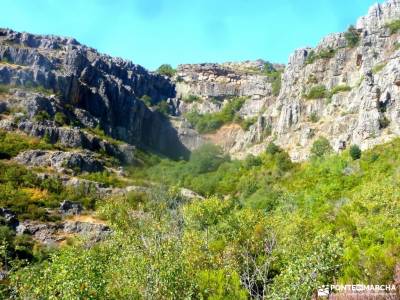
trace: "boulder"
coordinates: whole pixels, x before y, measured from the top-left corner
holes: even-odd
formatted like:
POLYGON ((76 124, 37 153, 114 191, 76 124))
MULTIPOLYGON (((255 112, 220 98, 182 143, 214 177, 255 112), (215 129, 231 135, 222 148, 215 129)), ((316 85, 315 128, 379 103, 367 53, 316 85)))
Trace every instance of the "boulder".
POLYGON ((68 200, 64 200, 60 205, 60 206, 59 210, 61 214, 66 215, 78 215, 82 212, 83 208, 81 203, 77 202, 73 202, 68 200))
POLYGON ((98 172, 104 169, 103 163, 95 157, 93 153, 87 151, 75 152, 54 151, 38 150, 29 150, 19 154, 13 159, 17 162, 28 166, 37 167, 51 167, 62 173, 66 168, 73 171, 84 172, 98 172))

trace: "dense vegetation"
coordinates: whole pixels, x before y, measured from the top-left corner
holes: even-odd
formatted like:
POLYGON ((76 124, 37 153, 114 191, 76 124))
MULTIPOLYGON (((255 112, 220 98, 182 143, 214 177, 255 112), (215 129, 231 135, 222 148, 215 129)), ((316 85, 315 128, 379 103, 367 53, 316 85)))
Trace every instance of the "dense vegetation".
POLYGON ((331 48, 326 48, 328 49, 323 49, 318 52, 316 52, 313 50, 310 51, 306 59, 306 64, 311 64, 315 62, 316 60, 321 59, 329 59, 334 57, 336 53, 336 50, 331 48))
POLYGON ((304 97, 309 100, 327 98, 331 99, 333 95, 343 92, 347 92, 351 91, 352 88, 350 86, 346 85, 342 84, 344 85, 339 85, 335 86, 330 90, 329 90, 323 85, 316 85, 312 86, 308 92, 304 94, 304 97))
POLYGON ((352 48, 356 47, 359 43, 360 39, 360 34, 356 28, 353 25, 348 28, 348 29, 344 34, 344 36, 347 42, 348 47, 352 48))
POLYGON ((159 74, 169 77, 173 77, 176 73, 176 71, 171 65, 167 64, 163 64, 158 68, 156 72, 159 74))
POLYGON ((386 25, 387 28, 389 28, 391 34, 393 34, 397 33, 400 29, 400 20, 395 20, 391 22, 390 22, 387 24, 386 25))
POLYGON ((281 88, 282 80, 282 70, 276 70, 270 63, 266 63, 264 67, 264 71, 263 74, 267 76, 271 81, 272 93, 274 96, 278 96, 281 88))
MULTIPOLYGON (((251 296, 269 299, 308 299, 321 284, 372 282, 387 283, 392 280, 395 265, 399 262, 400 239, 398 215, 400 211, 400 189, 397 166, 400 162, 400 139, 363 153, 356 144, 340 155, 334 154, 327 140, 319 137, 314 143, 310 160, 301 164, 293 163, 281 148, 271 142, 260 157, 250 155, 243 161, 232 160, 216 146, 206 145, 193 153, 188 161, 173 161, 165 159, 145 159, 145 167, 132 169, 132 180, 153 182, 151 190, 147 193, 133 192, 103 200, 95 199, 97 213, 112 226, 114 233, 110 238, 89 248, 79 241, 49 253, 38 247, 28 236, 17 236, 6 227, 0 227, 0 236, 8 251, 1 257, 12 271, 10 281, 2 290, 5 294, 32 299, 246 299, 251 296), (186 199, 179 193, 180 187, 191 188, 205 199, 186 199)), ((8 207, 31 219, 43 218, 32 214, 42 207, 51 207, 64 198, 73 196, 73 191, 66 191, 57 181, 51 182, 37 178, 31 170, 3 161, 0 170, 0 185, 5 201, 1 206, 8 207)), ((86 177, 112 186, 121 186, 123 182, 110 177, 108 172, 90 174, 86 177)), ((74 200, 83 200, 86 195, 82 194, 74 200)))
MULTIPOLYGON (((236 123, 241 124, 245 121, 237 114, 245 102, 246 98, 242 97, 236 98, 230 99, 228 103, 224 105, 220 111, 215 113, 211 113, 201 114, 196 111, 189 112, 186 116, 188 120, 196 129, 200 133, 207 133, 214 132, 225 124, 232 123, 236 123)), ((244 128, 248 127, 245 122, 244 128)))

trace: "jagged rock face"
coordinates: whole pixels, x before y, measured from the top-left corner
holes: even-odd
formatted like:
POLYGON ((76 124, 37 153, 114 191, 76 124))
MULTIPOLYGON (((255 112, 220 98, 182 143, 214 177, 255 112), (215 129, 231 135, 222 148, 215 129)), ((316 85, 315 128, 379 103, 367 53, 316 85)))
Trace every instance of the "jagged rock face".
POLYGON ((135 145, 143 145, 175 157, 188 156, 188 150, 195 149, 208 140, 221 145, 228 152, 238 157, 243 157, 249 153, 258 154, 264 150, 267 143, 273 141, 288 151, 294 160, 307 159, 313 141, 321 136, 327 137, 335 150, 340 151, 352 144, 358 144, 363 150, 400 135, 400 73, 398 33, 392 34, 385 25, 391 21, 400 19, 400 0, 389 0, 383 4, 374 5, 365 17, 360 18, 353 31, 359 38, 359 42, 352 46, 346 33, 335 33, 323 38, 316 48, 297 49, 290 57, 287 66, 271 65, 276 70, 283 70, 279 96, 274 89, 274 79, 264 73, 266 62, 261 60, 238 63, 181 65, 172 81, 161 76, 149 73, 141 67, 122 60, 99 54, 95 50, 81 45, 74 40, 50 36, 38 36, 0 29, 0 82, 26 86, 39 84, 58 93, 48 97, 17 94, 7 102, 0 105, 0 112, 5 110, 17 100, 28 109, 28 118, 16 123, 9 120, 0 120, 0 128, 17 129, 38 136, 50 135, 52 139, 91 150, 97 150, 99 142, 78 129, 55 126, 51 123, 37 123, 31 119, 43 109, 53 116, 60 111, 89 128, 102 127, 109 135, 135 145), (246 131, 237 126, 223 128, 214 135, 200 136, 184 119, 185 113, 196 110, 201 114, 219 112, 232 97, 247 97, 239 113, 243 119, 256 118, 256 122, 246 131), (137 98, 147 94, 155 100, 167 99, 172 114, 177 117, 169 120, 160 114, 150 110, 137 98), (316 87, 326 89, 319 95, 310 96, 316 87), (65 109, 68 103, 73 109, 65 109))
MULTIPOLYGON (((179 104, 179 112, 184 113, 195 109, 201 113, 207 113, 219 111, 224 104, 223 100, 232 97, 248 97, 252 101, 247 101, 242 110, 243 116, 252 116, 258 113, 264 106, 268 99, 272 97, 272 92, 271 79, 262 73, 265 66, 266 62, 261 60, 238 63, 210 64, 182 65, 178 66, 176 78, 176 84, 177 98, 184 99, 194 95, 205 101, 195 101, 195 103, 186 103, 181 101, 179 104)), ((282 69, 283 65, 274 65, 275 68, 282 69)))
POLYGON ((55 151, 35 150, 29 150, 19 154, 13 159, 16 161, 27 166, 42 167, 49 167, 53 168, 59 172, 63 172, 66 168, 73 171, 86 172, 99 172, 105 170, 102 162, 94 156, 94 154, 88 151, 74 152, 55 151))
MULTIPOLYGON (((175 131, 170 125, 167 119, 151 111, 138 99, 144 95, 149 95, 155 102, 176 96, 174 86, 167 78, 160 75, 150 73, 140 66, 124 60, 103 55, 91 48, 82 45, 73 39, 28 34, 0 28, 0 83, 14 85, 18 87, 43 87, 54 91, 55 95, 50 100, 50 106, 45 99, 39 108, 53 114, 61 109, 73 108, 74 117, 86 126, 94 127, 98 125, 108 134, 115 138, 122 140, 131 144, 147 146, 170 155, 178 156, 187 155, 187 149, 180 143, 175 131)), ((26 105, 29 114, 35 114, 32 107, 26 105)), ((36 99, 35 104, 41 102, 36 99)))
POLYGON ((282 76, 282 86, 279 94, 276 98, 271 93, 270 83, 264 79, 264 88, 260 88, 258 76, 244 75, 238 77, 239 71, 231 76, 229 72, 221 72, 225 65, 204 65, 184 66, 177 71, 184 88, 177 82, 177 95, 193 94, 205 97, 228 98, 235 90, 237 95, 250 95, 241 112, 243 116, 258 116, 258 121, 246 132, 238 130, 233 143, 219 142, 228 151, 238 157, 242 157, 249 153, 257 154, 264 150, 267 143, 273 141, 288 150, 293 160, 302 160, 308 158, 311 145, 320 136, 328 137, 334 150, 340 151, 352 144, 358 144, 363 150, 384 142, 400 135, 400 68, 398 44, 399 33, 391 34, 390 30, 385 26, 388 22, 400 19, 400 0, 390 0, 382 4, 378 4, 372 7, 367 16, 363 17, 357 22, 356 29, 359 40, 357 46, 351 47, 344 33, 332 34, 322 39, 315 49, 307 48, 296 50, 290 57, 282 76), (314 88, 323 86, 326 90, 325 95, 307 97, 314 88), (270 135, 265 134, 267 128, 270 135), (247 89, 242 86, 251 87, 247 89))
POLYGON ((90 246, 106 238, 113 232, 107 225, 101 223, 85 222, 69 220, 59 223, 43 223, 27 220, 25 220, 16 227, 17 235, 26 234, 32 235, 34 239, 46 245, 54 246, 66 240, 67 237, 73 235, 79 235, 87 239, 85 245, 90 246))
POLYGON ((311 53, 311 49, 299 49, 289 59, 288 65, 283 75, 282 88, 275 105, 263 114, 272 121, 273 132, 277 142, 290 151, 292 158, 298 160, 306 158, 313 140, 323 135, 328 138, 336 151, 341 150, 351 144, 358 144, 364 149, 386 141, 400 134, 398 112, 400 108, 399 98, 400 94, 399 88, 396 84, 396 78, 400 77, 399 52, 395 46, 398 39, 398 34, 391 35, 385 25, 389 20, 400 19, 400 1, 390 1, 385 4, 374 6, 367 17, 361 18, 357 25, 360 38, 359 45, 353 48, 349 47, 343 33, 330 35, 322 40, 313 52, 318 53, 327 49, 334 49, 334 55, 330 58, 320 58, 311 63, 306 62, 311 53), (338 86, 347 86, 350 91, 342 91, 333 95, 319 99, 308 100, 304 96, 316 85, 325 86, 328 92, 333 90, 338 86))

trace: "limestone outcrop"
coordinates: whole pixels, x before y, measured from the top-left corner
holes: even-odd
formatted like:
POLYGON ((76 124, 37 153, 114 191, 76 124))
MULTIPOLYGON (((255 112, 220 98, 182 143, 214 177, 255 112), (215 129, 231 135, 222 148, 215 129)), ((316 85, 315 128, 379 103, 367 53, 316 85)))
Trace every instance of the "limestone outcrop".
POLYGON ((58 113, 63 113, 74 124, 84 127, 99 127, 108 135, 133 145, 147 147, 173 157, 187 156, 188 151, 180 142, 176 132, 167 119, 162 114, 149 110, 140 98, 147 94, 156 102, 175 96, 175 87, 166 77, 148 72, 142 67, 131 62, 101 54, 95 50, 80 44, 73 39, 44 35, 37 35, 17 32, 7 29, 0 29, 0 84, 15 88, 6 100, 12 106, 18 104, 25 109, 24 113, 32 122, 32 117, 40 113, 52 117, 58 113), (40 96, 35 96, 32 92, 37 92, 40 96))
MULTIPOLYGON (((217 65, 209 64, 178 67, 177 79, 177 96, 183 99, 189 95, 196 96, 203 100, 196 104, 191 103, 182 106, 182 113, 196 109, 201 113, 218 112, 232 96, 249 96, 240 113, 245 118, 256 116, 257 120, 246 132, 238 128, 233 142, 218 138, 216 142, 224 146, 225 150, 238 157, 243 157, 249 153, 256 154, 264 151, 266 144, 273 141, 288 151, 294 160, 302 160, 308 158, 310 148, 314 140, 322 136, 327 137, 335 150, 340 151, 352 144, 356 144, 365 149, 387 141, 400 135, 400 60, 399 33, 389 28, 388 23, 400 20, 400 0, 390 0, 382 4, 373 5, 365 17, 360 18, 355 26, 343 33, 336 33, 323 38, 315 48, 298 49, 291 56, 282 74, 279 94, 273 95, 270 81, 267 75, 256 71, 262 69, 262 61, 253 62, 253 69, 247 63, 235 68, 228 64, 217 65), (208 99, 219 99, 216 106, 206 103, 208 99)), ((217 137, 224 136, 216 132, 217 137)))

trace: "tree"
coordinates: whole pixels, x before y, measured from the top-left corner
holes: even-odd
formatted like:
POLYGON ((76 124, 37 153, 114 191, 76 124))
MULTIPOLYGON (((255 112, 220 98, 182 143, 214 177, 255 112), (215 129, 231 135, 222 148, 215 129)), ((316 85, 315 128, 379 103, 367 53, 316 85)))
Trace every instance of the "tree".
POLYGON ((359 146, 357 145, 352 145, 350 148, 350 155, 354 161, 355 160, 356 160, 361 158, 362 152, 359 146))
POLYGON ((360 38, 359 34, 356 29, 352 24, 344 34, 344 36, 350 48, 353 48, 358 45, 360 38))
POLYGON ((157 70, 156 72, 162 75, 169 77, 173 77, 175 75, 176 71, 177 70, 173 69, 171 65, 167 64, 162 64, 157 70))
POLYGON ((333 150, 328 140, 324 137, 321 137, 314 141, 314 142, 311 149, 311 154, 315 157, 322 157, 332 152, 333 150))
POLYGON ((214 171, 224 162, 230 159, 223 152, 221 148, 212 144, 205 144, 191 154, 190 161, 188 166, 192 174, 200 174, 214 171))
POLYGON ((282 149, 274 143, 272 142, 271 142, 267 145, 266 150, 266 152, 271 155, 276 155, 274 154, 278 153, 282 151, 282 149))
POLYGON ((68 123, 68 119, 66 115, 65 114, 61 112, 57 112, 54 117, 54 121, 59 125, 64 125, 68 123))

